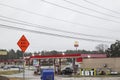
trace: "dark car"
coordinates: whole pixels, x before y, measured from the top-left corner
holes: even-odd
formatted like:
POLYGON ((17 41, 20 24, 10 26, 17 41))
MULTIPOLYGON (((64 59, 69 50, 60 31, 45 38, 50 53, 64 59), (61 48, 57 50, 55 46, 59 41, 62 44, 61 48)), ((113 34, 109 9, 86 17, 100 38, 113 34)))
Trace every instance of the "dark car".
POLYGON ((69 67, 66 67, 65 69, 61 71, 61 74, 70 75, 73 73, 73 69, 69 67))
POLYGON ((37 66, 34 72, 35 75, 40 75, 41 73, 41 71, 42 69, 38 67, 37 66))

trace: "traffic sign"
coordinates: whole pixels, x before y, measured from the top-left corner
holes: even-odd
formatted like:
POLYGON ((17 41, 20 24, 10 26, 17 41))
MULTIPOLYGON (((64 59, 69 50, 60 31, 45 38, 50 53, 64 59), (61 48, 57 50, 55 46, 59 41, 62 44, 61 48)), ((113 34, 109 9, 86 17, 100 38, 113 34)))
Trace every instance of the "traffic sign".
POLYGON ((29 45, 29 42, 23 34, 22 37, 20 39, 17 43, 17 44, 20 48, 22 52, 25 52, 29 45))

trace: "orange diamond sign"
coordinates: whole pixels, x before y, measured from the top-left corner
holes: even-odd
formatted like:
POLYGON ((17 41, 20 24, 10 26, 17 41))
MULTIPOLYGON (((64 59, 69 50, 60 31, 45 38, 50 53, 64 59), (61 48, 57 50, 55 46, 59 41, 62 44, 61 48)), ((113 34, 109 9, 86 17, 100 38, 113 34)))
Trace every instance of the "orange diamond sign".
POLYGON ((22 36, 18 42, 17 43, 17 44, 20 48, 22 52, 25 52, 29 45, 29 43, 25 36, 23 34, 22 36))

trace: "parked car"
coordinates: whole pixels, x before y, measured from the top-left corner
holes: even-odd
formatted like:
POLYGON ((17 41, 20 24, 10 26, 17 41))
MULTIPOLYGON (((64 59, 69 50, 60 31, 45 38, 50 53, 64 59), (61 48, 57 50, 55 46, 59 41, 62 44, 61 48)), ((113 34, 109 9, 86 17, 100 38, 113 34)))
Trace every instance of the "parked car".
POLYGON ((3 69, 6 70, 10 69, 10 66, 4 66, 3 69))
POLYGON ((61 71, 61 74, 64 75, 71 75, 73 73, 73 69, 69 67, 67 67, 61 71))
POLYGON ((18 68, 18 66, 12 65, 9 67, 14 68, 18 68))
POLYGON ((38 67, 37 66, 35 70, 34 71, 35 76, 36 75, 40 75, 41 73, 41 69, 38 67))
POLYGON ((117 75, 118 73, 119 72, 113 71, 109 74, 113 75, 117 75))
POLYGON ((4 68, 4 66, 1 66, 0 68, 4 68))

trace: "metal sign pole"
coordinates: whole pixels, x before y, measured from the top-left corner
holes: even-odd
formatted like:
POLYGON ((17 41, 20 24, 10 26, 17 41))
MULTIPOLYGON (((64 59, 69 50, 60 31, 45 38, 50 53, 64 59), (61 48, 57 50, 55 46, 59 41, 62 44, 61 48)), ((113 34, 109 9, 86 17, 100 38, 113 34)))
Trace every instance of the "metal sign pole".
POLYGON ((25 63, 24 56, 24 52, 23 54, 23 80, 25 80, 25 63))
POLYGON ((20 48, 23 53, 23 80, 25 80, 25 66, 24 53, 29 45, 29 43, 25 36, 23 34, 22 36, 17 43, 17 44, 20 48))

